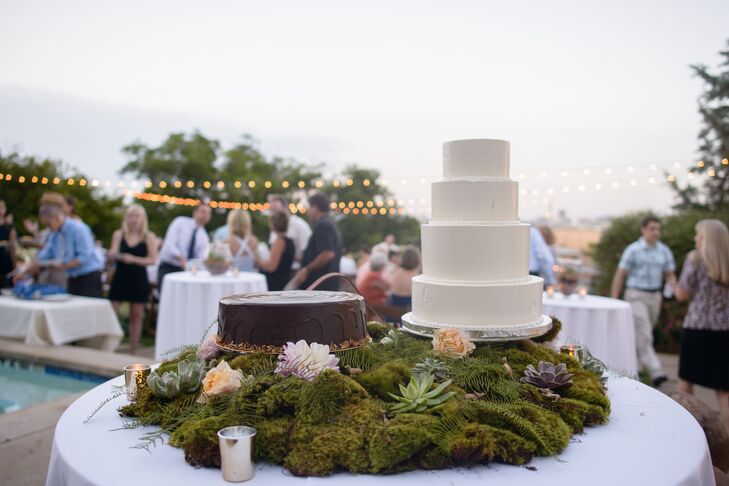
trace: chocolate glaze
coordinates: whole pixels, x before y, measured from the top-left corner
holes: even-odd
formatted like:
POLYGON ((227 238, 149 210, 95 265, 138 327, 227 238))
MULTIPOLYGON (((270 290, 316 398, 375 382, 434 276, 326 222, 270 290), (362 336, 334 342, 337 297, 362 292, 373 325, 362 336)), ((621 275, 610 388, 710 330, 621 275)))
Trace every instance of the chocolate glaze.
POLYGON ((323 291, 282 291, 272 292, 240 294, 222 298, 219 303, 218 334, 222 342, 228 344, 241 344, 259 346, 282 346, 289 342, 296 342, 303 339, 308 343, 316 342, 322 344, 337 345, 352 340, 361 340, 366 337, 365 307, 363 297, 352 293, 323 291))

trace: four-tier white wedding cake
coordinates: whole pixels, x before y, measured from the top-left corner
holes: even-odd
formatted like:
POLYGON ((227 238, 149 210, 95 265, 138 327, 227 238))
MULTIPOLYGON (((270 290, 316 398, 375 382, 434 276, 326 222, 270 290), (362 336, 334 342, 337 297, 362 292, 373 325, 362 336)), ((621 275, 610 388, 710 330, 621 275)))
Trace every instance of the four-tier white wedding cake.
POLYGON ((432 221, 421 226, 422 246, 422 275, 412 278, 412 312, 402 317, 405 330, 427 335, 440 328, 459 328, 475 339, 516 339, 540 335, 551 327, 551 320, 542 314, 542 295, 543 279, 529 275, 530 225, 518 220, 518 183, 509 178, 509 143, 501 140, 475 139, 443 143, 443 178, 432 184, 432 221))

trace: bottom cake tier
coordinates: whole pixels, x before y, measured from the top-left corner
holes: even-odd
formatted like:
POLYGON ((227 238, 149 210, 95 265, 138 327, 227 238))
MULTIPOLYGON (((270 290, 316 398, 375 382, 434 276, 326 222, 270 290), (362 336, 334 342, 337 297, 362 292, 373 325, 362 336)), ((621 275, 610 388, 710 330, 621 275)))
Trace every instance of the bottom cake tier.
POLYGON ((492 326, 502 328, 510 326, 522 326, 542 322, 542 298, 543 278, 531 276, 511 282, 467 282, 434 280, 421 275, 413 278, 412 285, 412 317, 421 323, 434 324, 439 326, 466 329, 476 329, 492 326))

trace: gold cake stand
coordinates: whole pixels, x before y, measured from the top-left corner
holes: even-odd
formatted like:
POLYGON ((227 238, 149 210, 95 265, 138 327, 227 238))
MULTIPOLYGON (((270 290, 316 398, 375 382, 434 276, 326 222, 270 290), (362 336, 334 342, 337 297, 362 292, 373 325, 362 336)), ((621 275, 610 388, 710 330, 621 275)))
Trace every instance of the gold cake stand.
POLYGON ((514 341, 534 338, 546 334, 552 327, 552 321, 550 317, 542 315, 540 320, 534 323, 504 326, 493 325, 485 326, 442 324, 421 321, 415 318, 411 311, 402 316, 402 330, 413 335, 430 338, 440 329, 459 329, 470 341, 479 342, 514 341))

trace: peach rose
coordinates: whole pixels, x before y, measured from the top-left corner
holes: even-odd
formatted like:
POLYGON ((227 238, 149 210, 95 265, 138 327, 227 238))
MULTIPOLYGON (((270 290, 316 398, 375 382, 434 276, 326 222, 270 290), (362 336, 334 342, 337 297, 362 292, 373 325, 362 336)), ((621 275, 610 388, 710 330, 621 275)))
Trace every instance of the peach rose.
POLYGON ((203 391, 206 396, 212 396, 226 394, 234 392, 240 388, 243 379, 243 375, 241 371, 232 369, 226 361, 221 361, 216 367, 209 370, 202 381, 203 391))
POLYGON ((434 334, 432 342, 434 350, 439 354, 445 357, 452 358, 462 358, 472 353, 476 346, 458 329, 441 329, 434 334))

